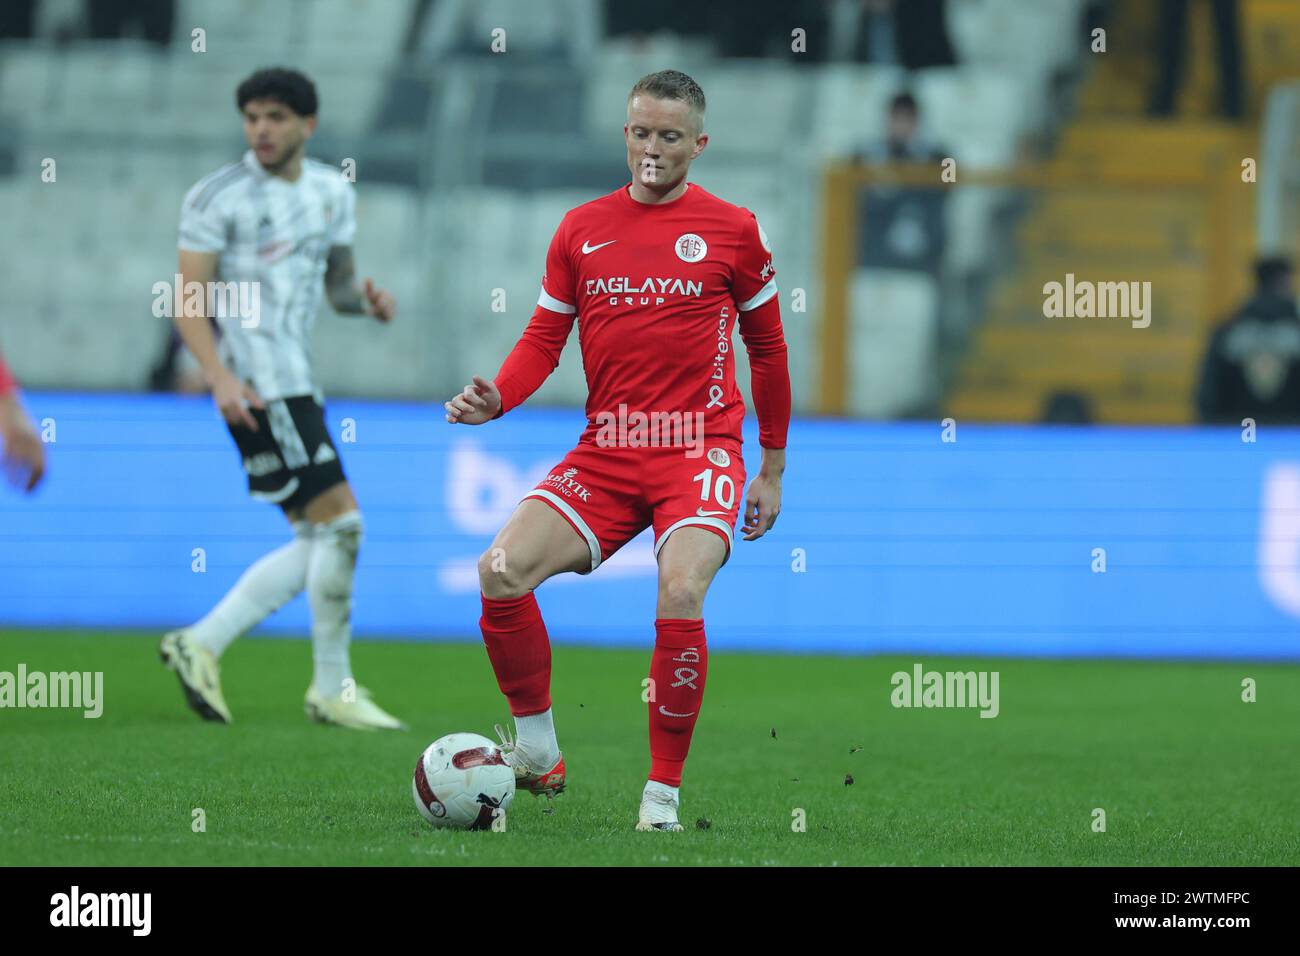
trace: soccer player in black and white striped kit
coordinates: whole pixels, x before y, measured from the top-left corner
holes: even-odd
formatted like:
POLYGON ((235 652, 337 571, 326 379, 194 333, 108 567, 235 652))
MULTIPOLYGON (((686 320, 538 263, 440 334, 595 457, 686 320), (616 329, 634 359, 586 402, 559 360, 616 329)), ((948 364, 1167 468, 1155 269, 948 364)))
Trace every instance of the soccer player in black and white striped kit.
POLYGON ((251 496, 280 506, 294 531, 292 540, 253 563, 212 611, 191 626, 166 634, 161 643, 162 659, 178 676, 190 706, 206 719, 229 723, 232 717, 221 690, 218 661, 230 643, 305 589, 311 610, 314 674, 304 704, 309 717, 322 722, 357 728, 402 729, 404 724, 380 708, 352 677, 349 655, 353 576, 363 532, 362 517, 325 424, 322 393, 315 383, 308 338, 323 297, 337 313, 367 315, 386 323, 395 316, 396 301, 370 281, 357 285, 351 247, 356 229, 354 189, 341 170, 305 157, 305 144, 316 128, 317 93, 310 79, 294 70, 269 69, 256 72, 238 87, 236 97, 249 147, 243 158, 200 180, 184 198, 179 231, 179 283, 175 313, 178 331, 203 370, 243 461, 251 496), (181 295, 193 283, 217 283, 222 293, 207 296, 207 310, 221 328, 219 345, 206 316, 186 315, 181 295))

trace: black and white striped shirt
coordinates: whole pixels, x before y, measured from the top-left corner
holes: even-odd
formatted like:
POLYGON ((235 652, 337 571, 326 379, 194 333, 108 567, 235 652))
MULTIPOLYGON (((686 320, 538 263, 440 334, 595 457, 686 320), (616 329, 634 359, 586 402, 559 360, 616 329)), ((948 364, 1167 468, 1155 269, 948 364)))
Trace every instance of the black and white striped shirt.
POLYGON ((354 188, 337 167, 305 158, 300 178, 292 183, 266 172, 250 149, 241 161, 226 166, 196 183, 185 197, 180 220, 179 247, 183 250, 218 253, 217 282, 257 284, 257 316, 228 307, 229 299, 216 298, 216 317, 221 330, 220 356, 227 366, 266 400, 309 394, 323 400, 314 378, 310 353, 310 334, 324 294, 324 276, 330 247, 352 245, 356 229, 354 188))

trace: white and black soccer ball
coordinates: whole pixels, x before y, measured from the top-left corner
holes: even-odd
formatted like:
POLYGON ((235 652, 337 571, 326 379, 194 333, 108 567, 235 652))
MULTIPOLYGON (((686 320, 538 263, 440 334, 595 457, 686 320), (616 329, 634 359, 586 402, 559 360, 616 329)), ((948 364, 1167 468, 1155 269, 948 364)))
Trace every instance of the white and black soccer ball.
POLYGON ((499 746, 486 737, 471 733, 453 733, 435 740, 422 754, 416 765, 412 785, 413 798, 421 815, 436 828, 471 830, 491 829, 495 819, 506 814, 513 800, 516 788, 514 770, 506 764, 499 746))

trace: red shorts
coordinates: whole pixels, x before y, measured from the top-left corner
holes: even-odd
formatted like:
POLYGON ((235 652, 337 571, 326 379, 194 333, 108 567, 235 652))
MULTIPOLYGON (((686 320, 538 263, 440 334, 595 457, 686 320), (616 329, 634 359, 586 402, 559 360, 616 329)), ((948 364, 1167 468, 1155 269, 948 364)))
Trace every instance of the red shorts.
POLYGON ((679 447, 605 447, 585 442, 574 448, 525 498, 536 498, 550 504, 587 543, 591 553, 591 571, 648 527, 653 526, 656 557, 672 532, 687 525, 710 529, 725 541, 729 559, 733 529, 742 504, 746 475, 739 439, 714 439, 705 443, 702 454, 689 458, 690 449, 679 447))

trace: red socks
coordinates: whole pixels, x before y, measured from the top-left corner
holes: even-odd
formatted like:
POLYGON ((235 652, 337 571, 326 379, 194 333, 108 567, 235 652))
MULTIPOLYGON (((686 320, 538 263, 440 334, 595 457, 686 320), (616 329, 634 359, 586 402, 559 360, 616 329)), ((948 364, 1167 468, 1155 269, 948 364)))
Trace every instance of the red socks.
MULTIPOLYGON (((657 619, 656 640, 650 669, 653 691, 649 705, 649 729, 651 760, 650 779, 672 787, 680 786, 683 768, 703 697, 707 668, 707 650, 703 619, 657 619)), ((517 717, 541 713, 551 707, 550 690, 551 656, 549 639, 533 592, 518 598, 498 600, 482 596, 483 615, 479 621, 486 648, 501 691, 507 697, 512 714, 517 717)))
POLYGON ((518 717, 540 713, 550 708, 551 651, 548 636, 534 594, 530 592, 520 598, 495 600, 482 595, 483 614, 479 622, 485 645, 501 691, 508 699, 512 715, 518 717))
POLYGON ((650 669, 653 692, 649 704, 649 729, 651 760, 649 779, 673 787, 680 786, 683 766, 688 753, 692 734, 702 702, 707 666, 706 638, 702 619, 657 619, 656 624, 656 642, 650 669))

